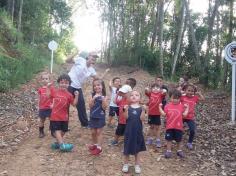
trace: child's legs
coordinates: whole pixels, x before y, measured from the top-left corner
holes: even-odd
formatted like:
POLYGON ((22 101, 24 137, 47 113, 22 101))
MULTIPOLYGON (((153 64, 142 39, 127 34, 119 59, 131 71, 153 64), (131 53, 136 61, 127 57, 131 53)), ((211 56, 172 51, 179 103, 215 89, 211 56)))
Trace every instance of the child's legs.
POLYGON ((39 118, 39 127, 44 127, 45 119, 46 118, 39 118))
POLYGON ((97 144, 97 133, 96 129, 92 128, 91 127, 91 132, 92 142, 93 144, 97 144))
POLYGON ((156 135, 157 139, 160 139, 161 129, 161 125, 157 125, 156 128, 156 135))
POLYGON ((103 140, 103 128, 98 128, 100 129, 96 129, 97 143, 99 146, 102 146, 103 140))
POLYGON ((155 131, 154 126, 155 125, 151 124, 150 125, 148 132, 148 136, 150 137, 154 137, 155 135, 154 129, 155 131))
POLYGON ((60 130, 56 130, 54 133, 54 135, 56 139, 59 144, 63 143, 63 139, 64 133, 60 130))
POLYGON ((167 144, 166 142, 167 150, 170 151, 171 151, 172 143, 172 139, 173 141, 175 136, 174 135, 174 129, 167 129, 166 132, 165 137, 167 144))
POLYGON ((166 143, 167 149, 167 151, 171 151, 172 143, 172 141, 168 141, 168 139, 166 143))
POLYGON ((140 165, 140 153, 137 153, 135 156, 135 165, 140 165))
POLYGON ((188 125, 189 129, 189 133, 190 133, 188 141, 190 143, 192 143, 195 135, 196 126, 194 121, 193 120, 189 120, 187 121, 186 121, 188 125))
POLYGON ((115 107, 110 106, 109 109, 109 114, 108 121, 108 125, 112 125, 114 120, 115 112, 115 107))
POLYGON ((174 130, 174 138, 177 143, 177 145, 178 151, 182 150, 182 140, 183 132, 180 130, 174 130))
POLYGON ((129 160, 129 155, 124 155, 124 164, 128 164, 129 160))
POLYGON ((118 141, 119 137, 124 135, 126 125, 124 124, 118 124, 115 134, 115 139, 114 140, 118 141))

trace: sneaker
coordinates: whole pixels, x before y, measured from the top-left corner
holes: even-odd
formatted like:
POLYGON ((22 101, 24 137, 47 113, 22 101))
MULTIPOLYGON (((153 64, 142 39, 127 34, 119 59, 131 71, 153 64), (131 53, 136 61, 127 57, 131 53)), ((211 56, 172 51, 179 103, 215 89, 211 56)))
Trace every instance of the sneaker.
POLYGON ((141 169, 139 165, 135 165, 135 172, 136 174, 140 174, 141 173, 141 169))
POLYGON ((122 172, 127 173, 129 170, 129 165, 128 164, 124 164, 122 168, 122 172))
POLYGON ((187 143, 187 147, 190 151, 191 149, 192 151, 193 147, 192 143, 187 143))
POLYGON ((146 145, 151 145, 153 143, 153 139, 152 138, 148 138, 146 142, 146 145))
POLYGON ((172 152, 170 151, 166 151, 165 154, 165 158, 171 158, 172 154, 172 152))
POLYGON ((177 152, 177 156, 181 157, 179 158, 184 158, 184 154, 182 150, 178 151, 177 152))
POLYGON ((156 146, 157 148, 161 148, 161 143, 160 139, 157 139, 156 142, 156 146))
POLYGON ((90 151, 92 155, 98 155, 102 153, 102 149, 96 148, 95 149, 90 151))
POLYGON ((118 141, 114 140, 112 142, 111 140, 110 146, 117 146, 118 145, 118 141))
POLYGON ((60 148, 60 144, 56 142, 55 142, 51 144, 51 149, 55 150, 60 148))
POLYGON ((66 143, 62 143, 61 145, 60 143, 60 150, 63 152, 70 152, 73 148, 73 144, 66 143))
POLYGON ((96 149, 98 147, 96 145, 92 144, 88 146, 88 149, 91 151, 96 149))

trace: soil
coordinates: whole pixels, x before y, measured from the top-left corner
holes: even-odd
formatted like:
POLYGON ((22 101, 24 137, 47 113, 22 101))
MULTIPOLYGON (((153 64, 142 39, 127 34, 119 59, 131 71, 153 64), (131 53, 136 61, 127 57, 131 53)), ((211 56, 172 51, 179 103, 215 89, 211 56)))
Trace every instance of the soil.
MULTIPOLYGON (((124 175, 129 176, 134 175, 134 157, 130 158, 131 167, 128 174, 123 174, 121 171, 123 160, 122 152, 123 148, 122 142, 117 146, 108 146, 114 135, 115 130, 104 126, 104 138, 103 151, 100 156, 91 156, 88 151, 86 145, 90 143, 90 130, 81 127, 77 117, 77 112, 74 107, 70 108, 70 130, 65 137, 65 141, 73 143, 75 147, 71 153, 64 153, 50 149, 50 145, 53 141, 48 128, 48 119, 45 125, 46 131, 46 135, 43 139, 38 138, 37 115, 37 90, 40 73, 34 79, 20 88, 5 94, 1 94, 0 113, 0 175, 19 176, 105 176, 119 176, 124 175)), ((194 145, 194 150, 190 151, 183 147, 186 158, 180 160, 176 155, 176 146, 173 147, 173 157, 170 159, 165 159, 163 154, 165 150, 165 146, 157 150, 154 146, 147 147, 147 151, 142 153, 141 167, 143 176, 185 176, 206 175, 210 176, 223 175, 236 175, 236 131, 235 125, 229 125, 230 109, 230 98, 227 94, 216 91, 208 91, 204 93, 206 97, 206 101, 199 104, 197 111, 197 119, 198 127, 196 139, 194 145)), ((110 79, 116 76, 121 77, 123 83, 129 77, 134 77, 138 82, 136 89, 143 93, 144 88, 154 80, 154 77, 142 70, 125 67, 111 68, 111 69, 104 79, 107 86, 110 79)), ((91 92, 91 80, 84 85, 84 93, 87 100, 91 92)), ((103 73, 107 66, 100 64, 97 68, 98 73, 103 73)), ((67 64, 63 66, 64 72, 68 71, 72 65, 67 64)), ((186 144, 188 131, 186 129, 183 142, 186 144)), ((147 133, 148 126, 145 122, 144 133, 147 133)), ((58 74, 54 74, 55 81, 58 74)), ((144 101, 148 100, 143 95, 144 101)))

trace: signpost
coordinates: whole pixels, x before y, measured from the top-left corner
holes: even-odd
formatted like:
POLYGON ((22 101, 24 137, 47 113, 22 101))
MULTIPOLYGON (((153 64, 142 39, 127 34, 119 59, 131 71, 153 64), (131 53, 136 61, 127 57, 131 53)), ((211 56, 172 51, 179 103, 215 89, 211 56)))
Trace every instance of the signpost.
POLYGON ((55 50, 56 50, 58 46, 57 42, 56 42, 53 40, 48 43, 48 47, 51 51, 51 62, 50 69, 50 73, 52 73, 53 65, 53 54, 55 50))
POLYGON ((236 42, 232 42, 230 43, 226 46, 224 51, 225 57, 225 58, 232 66, 232 101, 231 116, 231 120, 234 125, 235 121, 235 94, 236 74, 235 76, 236 72, 236 42))

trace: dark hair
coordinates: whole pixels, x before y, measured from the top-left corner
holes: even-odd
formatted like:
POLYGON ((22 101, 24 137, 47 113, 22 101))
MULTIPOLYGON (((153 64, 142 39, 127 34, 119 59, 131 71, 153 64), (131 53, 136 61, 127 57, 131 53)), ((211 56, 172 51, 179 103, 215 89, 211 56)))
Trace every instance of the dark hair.
POLYGON ((118 77, 114 77, 112 80, 113 84, 116 79, 122 80, 118 77))
POLYGON ((71 80, 68 74, 63 74, 59 76, 57 80, 57 84, 58 83, 63 80, 67 80, 69 83, 70 84, 71 84, 71 80))
POLYGON ((189 83, 185 85, 184 84, 183 90, 186 91, 188 87, 192 87, 194 89, 194 93, 198 91, 197 90, 196 86, 192 85, 194 84, 189 83))
POLYGON ((176 89, 174 89, 169 92, 169 96, 175 99, 179 99, 181 96, 182 95, 180 91, 176 89))
POLYGON ((104 81, 100 79, 94 79, 93 82, 93 90, 92 95, 94 96, 96 93, 94 89, 94 83, 95 81, 99 81, 102 86, 102 95, 105 96, 106 96, 106 90, 104 81))
POLYGON ((128 78, 126 81, 127 84, 131 86, 131 88, 134 88, 136 85, 136 79, 132 78, 128 78))
POLYGON ((159 75, 157 75, 155 79, 159 78, 163 80, 163 76, 159 75))
POLYGON ((151 88, 158 87, 160 87, 159 84, 155 83, 154 82, 151 86, 151 88))

